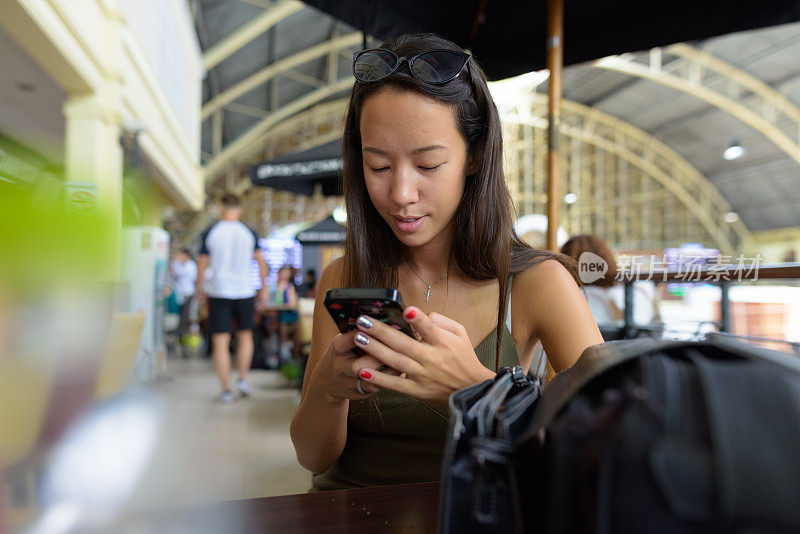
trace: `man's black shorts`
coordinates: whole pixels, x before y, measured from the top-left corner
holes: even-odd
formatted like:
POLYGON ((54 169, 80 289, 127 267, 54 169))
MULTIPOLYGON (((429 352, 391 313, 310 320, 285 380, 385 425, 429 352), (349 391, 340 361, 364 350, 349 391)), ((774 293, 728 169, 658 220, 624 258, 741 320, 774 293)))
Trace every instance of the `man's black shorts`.
POLYGON ((244 299, 234 299, 208 298, 209 312, 209 330, 211 334, 218 333, 230 333, 232 330, 232 319, 236 319, 236 330, 251 330, 254 326, 254 297, 244 299))

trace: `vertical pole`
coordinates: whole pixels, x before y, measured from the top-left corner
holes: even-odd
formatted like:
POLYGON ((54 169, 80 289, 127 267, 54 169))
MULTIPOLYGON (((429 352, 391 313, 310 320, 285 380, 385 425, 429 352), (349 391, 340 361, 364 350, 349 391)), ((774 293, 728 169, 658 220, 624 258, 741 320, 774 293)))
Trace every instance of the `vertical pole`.
POLYGON ((559 210, 560 200, 558 188, 559 176, 559 129, 561 117, 562 77, 563 53, 563 0, 548 0, 548 28, 547 51, 547 67, 550 73, 549 83, 548 136, 548 162, 547 213, 548 217, 547 246, 548 250, 557 250, 557 230, 559 223, 559 210))
POLYGON ((0 534, 5 534, 7 530, 6 523, 6 510, 10 509, 11 505, 6 496, 5 490, 4 471, 3 464, 0 462, 0 534))
POLYGON ((534 201, 535 195, 539 193, 535 181, 535 177, 539 171, 538 162, 536 156, 539 150, 537 143, 537 138, 536 131, 533 126, 527 124, 522 126, 523 132, 523 173, 522 200, 519 205, 521 208, 520 212, 524 215, 537 213, 534 201))
POLYGON ((721 314, 720 332, 731 332, 731 325, 730 302, 729 293, 730 283, 727 281, 720 281, 721 298, 720 302, 721 314))
MULTIPOLYGON (((331 50, 327 59, 327 79, 329 84, 335 83, 338 77, 339 55, 338 50, 331 50)), ((339 25, 337 23, 331 35, 331 40, 340 37, 339 25)))
POLYGON ((222 151, 223 136, 222 111, 217 109, 212 116, 212 155, 216 156, 222 151))
POLYGON ((624 338, 628 339, 633 337, 635 331, 633 302, 634 300, 634 280, 629 280, 625 282, 624 291, 624 308, 623 312, 624 320, 624 338))

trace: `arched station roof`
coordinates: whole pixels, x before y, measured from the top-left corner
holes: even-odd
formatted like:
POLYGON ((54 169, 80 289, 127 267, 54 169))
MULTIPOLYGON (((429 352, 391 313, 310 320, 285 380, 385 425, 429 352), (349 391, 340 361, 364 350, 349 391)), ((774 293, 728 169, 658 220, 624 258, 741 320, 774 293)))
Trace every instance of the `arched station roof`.
MULTIPOLYGON (((597 109, 643 130, 678 153, 719 191, 750 232, 800 226, 800 64, 800 24, 794 23, 726 35, 676 46, 631 53, 566 67, 564 75, 564 98, 597 109), (743 145, 746 155, 730 162, 721 156, 732 142, 743 145)), ((202 134, 203 163, 209 183, 223 183, 249 165, 263 159, 265 147, 282 123, 316 105, 344 98, 351 87, 351 53, 375 41, 349 25, 296 0, 190 0, 196 26, 206 61, 202 134)), ((539 92, 546 92, 546 82, 539 86, 539 92)))

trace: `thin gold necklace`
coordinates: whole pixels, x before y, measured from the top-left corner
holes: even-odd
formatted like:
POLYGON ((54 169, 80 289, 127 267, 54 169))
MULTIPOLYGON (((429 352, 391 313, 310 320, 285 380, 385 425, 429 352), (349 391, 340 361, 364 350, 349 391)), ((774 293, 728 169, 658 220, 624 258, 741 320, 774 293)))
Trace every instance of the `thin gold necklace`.
POLYGON ((431 294, 432 286, 437 284, 449 275, 449 270, 441 277, 436 281, 432 283, 429 283, 417 273, 411 264, 407 262, 407 264, 414 274, 427 286, 426 295, 426 302, 428 302, 430 298, 431 294))

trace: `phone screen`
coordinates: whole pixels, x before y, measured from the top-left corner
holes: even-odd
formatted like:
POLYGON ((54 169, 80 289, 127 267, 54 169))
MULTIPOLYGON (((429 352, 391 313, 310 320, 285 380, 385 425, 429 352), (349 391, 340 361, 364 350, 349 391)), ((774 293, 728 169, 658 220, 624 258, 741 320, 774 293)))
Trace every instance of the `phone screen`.
POLYGON ((402 331, 411 337, 415 337, 412 329, 402 316, 403 308, 402 299, 398 290, 392 289, 354 288, 337 288, 327 291, 324 302, 327 309, 340 331, 344 333, 356 328, 356 322, 359 316, 365 315, 402 331))

